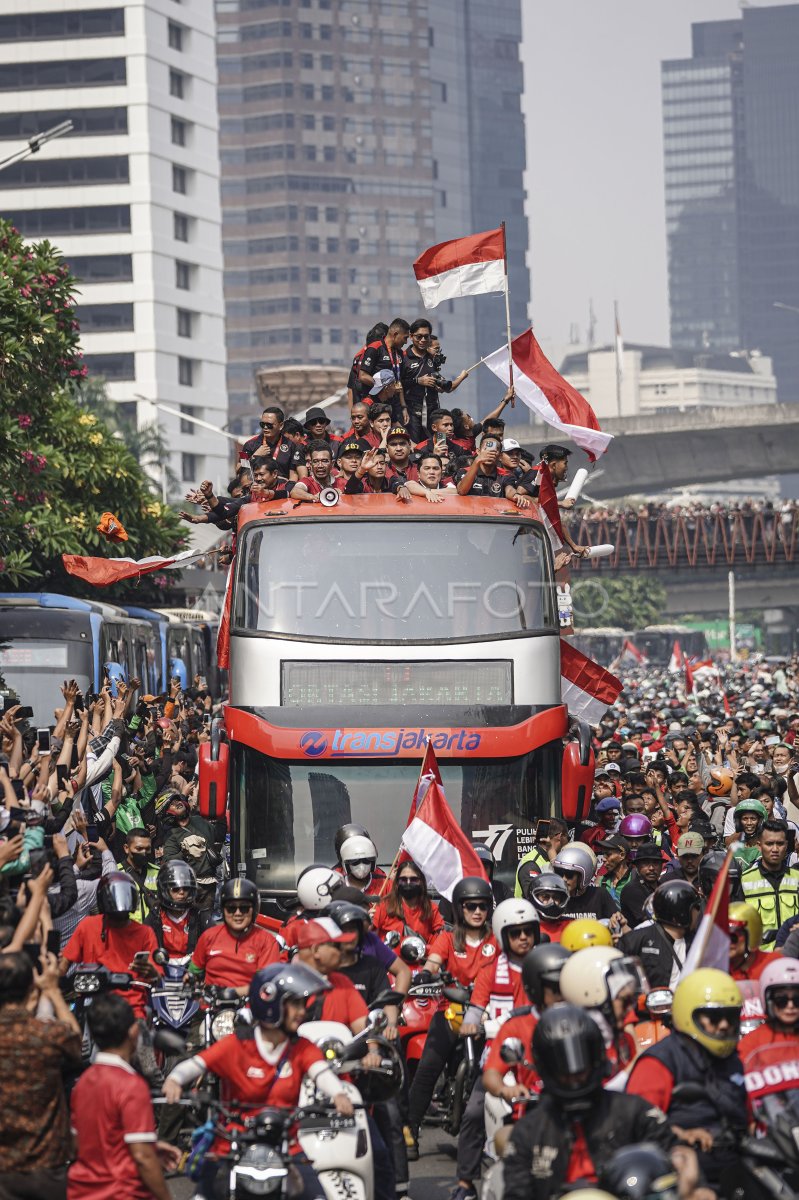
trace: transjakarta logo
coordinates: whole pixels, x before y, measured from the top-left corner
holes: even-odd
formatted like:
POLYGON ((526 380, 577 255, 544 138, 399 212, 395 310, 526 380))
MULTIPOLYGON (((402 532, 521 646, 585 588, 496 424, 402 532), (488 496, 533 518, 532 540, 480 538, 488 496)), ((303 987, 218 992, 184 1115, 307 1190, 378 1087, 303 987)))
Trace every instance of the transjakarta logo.
MULTIPOLYGON (((410 729, 402 728, 382 731, 358 730, 335 730, 330 745, 329 758, 398 756, 403 750, 424 750, 429 734, 424 728, 410 729)), ((434 734, 430 739, 434 750, 476 750, 481 742, 481 734, 463 729, 434 734)), ((328 751, 328 736, 320 731, 307 731, 300 737, 299 746, 307 757, 320 757, 328 751)))

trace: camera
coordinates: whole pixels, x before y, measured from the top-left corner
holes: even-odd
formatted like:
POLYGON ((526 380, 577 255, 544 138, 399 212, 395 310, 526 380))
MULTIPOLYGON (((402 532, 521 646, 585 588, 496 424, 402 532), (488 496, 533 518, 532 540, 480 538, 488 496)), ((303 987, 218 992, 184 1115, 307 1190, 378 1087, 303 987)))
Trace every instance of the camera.
POLYGON ((437 389, 443 390, 446 385, 446 380, 441 372, 441 368, 447 360, 445 355, 441 350, 432 355, 433 370, 432 375, 437 389))

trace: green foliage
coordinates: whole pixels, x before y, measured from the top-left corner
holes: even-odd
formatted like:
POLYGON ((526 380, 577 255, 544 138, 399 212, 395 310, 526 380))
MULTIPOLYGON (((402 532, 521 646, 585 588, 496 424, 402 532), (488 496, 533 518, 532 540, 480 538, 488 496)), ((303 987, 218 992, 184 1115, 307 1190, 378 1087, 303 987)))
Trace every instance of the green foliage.
MULTIPOLYGON (((154 496, 150 480, 123 440, 91 412, 81 398, 80 389, 86 373, 79 346, 79 329, 74 310, 74 282, 56 249, 46 241, 29 246, 8 222, 0 220, 0 517, 0 571, 5 585, 25 585, 69 592, 86 590, 62 570, 62 553, 141 557, 178 551, 186 541, 176 514, 154 496), (116 514, 129 534, 128 542, 110 544, 96 529, 104 510, 116 514)), ((111 600, 111 589, 101 594, 111 600)))
POLYGON ((643 629, 646 625, 659 623, 666 608, 667 596, 665 587, 654 578, 636 575, 614 577, 601 573, 575 572, 572 584, 575 613, 575 625, 580 627, 599 626, 611 626, 631 630, 643 629))

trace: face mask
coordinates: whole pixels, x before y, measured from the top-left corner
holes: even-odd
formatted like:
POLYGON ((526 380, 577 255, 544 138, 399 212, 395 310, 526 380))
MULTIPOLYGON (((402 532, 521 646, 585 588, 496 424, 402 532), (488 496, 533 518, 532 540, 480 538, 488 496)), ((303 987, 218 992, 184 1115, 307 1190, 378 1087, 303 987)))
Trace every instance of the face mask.
POLYGON ((140 871, 146 867, 148 862, 148 854, 145 852, 138 852, 136 853, 131 853, 129 857, 133 866, 140 871))
POLYGON ((353 877, 359 880, 363 880, 369 877, 371 873, 371 866, 367 863, 354 863, 348 869, 348 873, 353 877))
POLYGON ((400 879, 397 884, 397 889, 402 896, 413 897, 420 895, 422 891, 422 887, 421 883, 415 880, 405 879, 400 879))

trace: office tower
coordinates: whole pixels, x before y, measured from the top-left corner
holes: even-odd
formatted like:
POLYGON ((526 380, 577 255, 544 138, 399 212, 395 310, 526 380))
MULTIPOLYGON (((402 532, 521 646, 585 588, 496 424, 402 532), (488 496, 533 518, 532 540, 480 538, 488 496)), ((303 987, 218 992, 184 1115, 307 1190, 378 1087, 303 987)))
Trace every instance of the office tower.
POLYGON ((782 402, 799 400, 799 5, 743 8, 740 20, 694 24, 691 59, 662 63, 666 195, 672 340, 676 347, 714 350, 759 350, 772 357, 782 402))
POLYGON ((208 477, 218 484, 228 480, 229 443, 218 434, 155 407, 153 400, 218 426, 227 420, 213 0, 125 0, 125 4, 93 0, 16 0, 14 14, 0 13, 0 147, 3 157, 33 135, 71 118, 74 128, 70 134, 46 145, 38 154, 0 172, 0 210, 27 238, 51 240, 62 252, 79 281, 78 313, 85 359, 91 374, 104 376, 113 400, 136 400, 139 424, 157 419, 164 434, 180 495, 187 484, 208 477))
MULTIPOLYGON (((527 231, 523 213, 524 134, 521 113, 520 0, 500 0, 488 14, 472 0, 404 0, 216 0, 229 389, 233 428, 251 429, 258 409, 253 376, 257 366, 347 364, 373 322, 423 313, 411 262, 427 245, 506 222, 512 257, 512 295, 517 333, 524 329, 529 291, 525 262, 527 231)), ((444 341, 449 375, 497 347, 504 338, 504 307, 499 296, 441 306, 429 315, 444 341)), ((495 399, 497 383, 481 371, 455 395, 474 411, 484 396, 495 399)))

